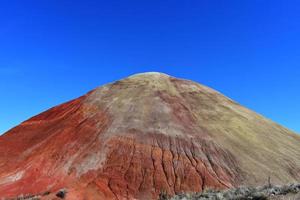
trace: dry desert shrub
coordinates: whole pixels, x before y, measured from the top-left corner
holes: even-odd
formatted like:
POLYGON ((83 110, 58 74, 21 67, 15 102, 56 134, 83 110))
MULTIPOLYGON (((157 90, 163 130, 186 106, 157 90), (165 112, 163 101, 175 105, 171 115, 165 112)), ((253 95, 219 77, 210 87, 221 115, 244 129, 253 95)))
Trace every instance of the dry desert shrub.
POLYGON ((299 196, 297 196, 300 192, 300 184, 294 184, 279 186, 269 184, 269 185, 258 187, 242 187, 231 189, 221 191, 209 190, 199 193, 187 193, 175 195, 175 196, 170 198, 165 194, 160 196, 160 200, 218 200, 283 200, 283 199, 287 200, 291 199, 292 200, 300 200, 299 196))

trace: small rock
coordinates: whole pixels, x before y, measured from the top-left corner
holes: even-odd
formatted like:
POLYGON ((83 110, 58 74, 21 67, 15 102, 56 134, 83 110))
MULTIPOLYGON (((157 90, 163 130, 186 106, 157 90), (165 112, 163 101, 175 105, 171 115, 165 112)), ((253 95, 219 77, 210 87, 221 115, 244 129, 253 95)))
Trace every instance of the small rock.
POLYGON ((61 189, 61 190, 57 192, 56 196, 63 199, 65 198, 66 194, 67 193, 65 189, 61 189))

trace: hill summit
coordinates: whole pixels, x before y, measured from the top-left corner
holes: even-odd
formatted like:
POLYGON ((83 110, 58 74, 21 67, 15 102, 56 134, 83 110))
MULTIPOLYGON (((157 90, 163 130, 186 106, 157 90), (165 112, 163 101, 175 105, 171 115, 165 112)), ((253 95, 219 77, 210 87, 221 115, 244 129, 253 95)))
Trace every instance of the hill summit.
POLYGON ((171 195, 189 191, 199 192, 209 188, 230 188, 242 185, 256 185, 265 184, 270 176, 274 183, 288 183, 300 180, 300 136, 242 106, 214 90, 189 80, 178 79, 161 73, 152 72, 138 74, 95 89, 83 96, 52 108, 20 124, 0 137, 0 197, 14 197, 27 194, 42 194, 66 190, 66 199, 157 199, 158 195, 163 191, 171 195))

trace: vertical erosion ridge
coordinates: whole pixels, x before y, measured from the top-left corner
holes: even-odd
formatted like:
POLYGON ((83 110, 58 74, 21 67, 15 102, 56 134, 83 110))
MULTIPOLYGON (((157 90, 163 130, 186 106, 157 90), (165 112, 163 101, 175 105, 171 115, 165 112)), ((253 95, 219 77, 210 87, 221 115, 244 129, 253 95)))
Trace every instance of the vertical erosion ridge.
POLYGON ((206 188, 228 188, 233 187, 239 178, 240 170, 238 168, 232 155, 228 152, 215 145, 213 141, 196 139, 197 141, 166 137, 157 139, 154 135, 145 136, 144 142, 140 142, 135 139, 126 137, 119 137, 111 139, 108 143, 110 149, 104 166, 90 182, 96 182, 98 181, 107 182, 107 186, 116 199, 125 199, 149 197, 156 198, 162 192, 166 192, 169 194, 177 194, 186 191, 197 192, 202 191, 206 188))

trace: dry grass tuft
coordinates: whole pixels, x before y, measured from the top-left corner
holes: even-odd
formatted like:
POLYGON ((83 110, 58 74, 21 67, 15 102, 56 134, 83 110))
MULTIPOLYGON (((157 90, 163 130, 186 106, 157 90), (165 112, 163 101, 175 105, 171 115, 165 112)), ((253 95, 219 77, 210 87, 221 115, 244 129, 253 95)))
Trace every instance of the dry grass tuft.
POLYGON ((289 185, 278 186, 274 185, 269 185, 257 187, 241 187, 233 189, 225 190, 221 191, 213 190, 207 190, 201 193, 187 193, 175 195, 174 197, 169 197, 166 193, 162 193, 159 199, 162 200, 284 200, 282 199, 290 200, 288 199, 295 200, 300 200, 300 184, 291 184, 289 185))

